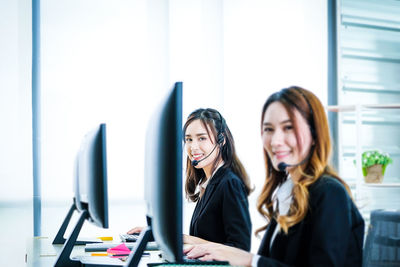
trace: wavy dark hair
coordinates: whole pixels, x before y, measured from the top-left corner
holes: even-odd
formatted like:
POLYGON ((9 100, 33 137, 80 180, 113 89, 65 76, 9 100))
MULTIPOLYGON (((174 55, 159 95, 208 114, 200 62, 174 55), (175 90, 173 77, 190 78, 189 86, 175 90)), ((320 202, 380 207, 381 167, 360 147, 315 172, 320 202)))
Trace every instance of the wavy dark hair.
MULTIPOLYGON (((223 142, 219 144, 218 153, 212 167, 212 172, 214 172, 217 167, 218 161, 219 163, 221 158, 225 164, 220 168, 229 168, 243 181, 248 195, 252 192, 252 190, 249 177, 243 165, 236 154, 234 140, 229 128, 226 124, 225 120, 217 110, 209 108, 205 109, 201 108, 192 112, 188 117, 183 129, 183 137, 185 137, 186 130, 190 123, 196 120, 200 120, 206 130, 211 142, 217 144, 217 139, 219 134, 222 134, 224 138, 223 142), (210 130, 211 131, 214 138, 211 138, 210 130)), ((199 200, 199 192, 196 193, 196 188, 204 182, 205 174, 203 169, 196 169, 192 165, 188 155, 186 166, 186 178, 185 189, 187 198, 195 202, 199 200)))
MULTIPOLYGON (((261 136, 265 112, 272 103, 279 102, 283 105, 288 113, 290 119, 293 123, 295 134, 299 144, 300 133, 298 129, 294 112, 297 110, 304 118, 309 126, 314 143, 313 147, 310 152, 309 160, 305 163, 296 167, 300 172, 301 177, 297 183, 295 183, 293 190, 293 201, 290 207, 288 215, 284 216, 279 216, 274 213, 272 195, 276 188, 286 180, 286 173, 277 171, 273 168, 272 162, 264 148, 264 157, 266 172, 266 179, 260 195, 257 202, 257 208, 261 215, 265 217, 269 223, 273 217, 279 224, 286 234, 289 228, 294 225, 303 220, 306 215, 309 208, 308 197, 309 194, 308 187, 319 179, 321 176, 326 175, 333 177, 343 184, 351 197, 351 192, 348 186, 336 173, 329 163, 331 152, 331 141, 328 122, 324 107, 316 96, 308 90, 295 86, 283 89, 271 95, 267 100, 262 108, 261 125, 261 136)), ((256 231, 256 235, 267 228, 267 224, 256 231)))

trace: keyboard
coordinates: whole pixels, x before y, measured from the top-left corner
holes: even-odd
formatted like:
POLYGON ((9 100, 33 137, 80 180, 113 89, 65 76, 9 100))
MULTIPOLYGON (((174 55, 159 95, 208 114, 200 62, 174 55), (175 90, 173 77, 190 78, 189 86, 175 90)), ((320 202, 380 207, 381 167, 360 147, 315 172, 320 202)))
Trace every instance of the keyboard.
POLYGON ((203 265, 212 266, 225 266, 229 265, 229 262, 227 261, 203 261, 195 259, 184 259, 184 262, 179 264, 182 265, 198 265, 205 266, 203 265))
POLYGON ((225 266, 229 265, 229 262, 227 261, 202 261, 198 259, 189 259, 185 254, 183 257, 183 262, 171 262, 155 263, 151 263, 147 265, 150 266, 196 266, 225 266))
POLYGON ((120 234, 120 238, 122 242, 136 242, 139 236, 140 235, 134 234, 120 234))
POLYGON ((229 262, 227 261, 205 261, 195 260, 193 261, 189 260, 191 261, 187 261, 176 263, 168 263, 170 262, 162 263, 149 263, 147 264, 149 267, 158 266, 156 267, 169 266, 229 266, 229 262))
POLYGON ((202 261, 198 259, 189 259, 185 254, 183 257, 183 264, 186 265, 193 265, 191 264, 200 265, 229 265, 229 262, 227 261, 202 261))
MULTIPOLYGON (((122 243, 95 243, 91 244, 86 244, 85 247, 85 252, 92 252, 103 251, 107 251, 108 248, 112 248, 117 246, 121 244, 122 243)), ((148 242, 146 246, 146 250, 159 250, 159 248, 156 242, 148 242)), ((133 242, 129 242, 131 243, 125 243, 126 246, 131 250, 137 244, 133 242)))

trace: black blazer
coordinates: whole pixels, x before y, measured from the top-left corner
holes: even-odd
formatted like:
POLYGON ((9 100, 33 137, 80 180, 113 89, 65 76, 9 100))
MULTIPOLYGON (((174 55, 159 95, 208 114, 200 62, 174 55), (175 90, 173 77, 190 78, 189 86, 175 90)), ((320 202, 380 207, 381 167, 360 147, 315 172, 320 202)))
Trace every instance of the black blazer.
POLYGON ((244 183, 229 169, 220 167, 211 179, 205 190, 204 194, 197 203, 190 224, 190 235, 202 238, 209 241, 220 243, 243 249, 249 252, 251 243, 251 221, 248 208, 248 202, 247 195, 244 183))
POLYGON ((342 267, 349 266, 353 267, 362 266, 362 252, 364 232, 364 221, 355 205, 349 196, 344 186, 334 178, 324 176, 319 179, 309 187, 309 209, 303 221, 295 225, 290 228, 287 235, 280 231, 276 236, 271 249, 270 246, 271 237, 277 224, 275 220, 271 221, 267 228, 259 249, 258 254, 262 256, 258 261, 258 266, 321 266, 325 267, 334 266, 342 267))

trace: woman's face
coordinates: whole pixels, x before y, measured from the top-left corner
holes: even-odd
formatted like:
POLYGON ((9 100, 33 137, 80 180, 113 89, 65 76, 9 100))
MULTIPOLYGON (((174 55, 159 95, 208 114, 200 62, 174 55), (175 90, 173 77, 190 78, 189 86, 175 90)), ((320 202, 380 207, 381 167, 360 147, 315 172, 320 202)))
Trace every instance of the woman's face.
POLYGON ((185 143, 186 149, 188 156, 191 161, 195 160, 197 161, 202 160, 195 168, 199 169, 202 168, 205 172, 207 177, 209 177, 211 170, 213 164, 216 159, 219 148, 217 148, 213 151, 216 145, 215 138, 211 130, 209 129, 210 137, 208 134, 206 129, 203 125, 201 121, 197 119, 193 121, 187 126, 185 134, 185 143))
MULTIPOLYGON (((294 117, 295 121, 291 121, 290 117, 283 104, 279 102, 274 102, 266 109, 264 116, 262 132, 263 145, 271 161, 274 168, 279 171, 278 164, 284 162, 287 164, 297 164, 307 157, 310 151, 311 146, 313 142, 309 127, 303 116, 295 108, 294 113, 294 117), (299 137, 297 140, 294 126, 296 123, 299 133, 299 137)), ((288 166, 288 172, 292 169, 288 166)))

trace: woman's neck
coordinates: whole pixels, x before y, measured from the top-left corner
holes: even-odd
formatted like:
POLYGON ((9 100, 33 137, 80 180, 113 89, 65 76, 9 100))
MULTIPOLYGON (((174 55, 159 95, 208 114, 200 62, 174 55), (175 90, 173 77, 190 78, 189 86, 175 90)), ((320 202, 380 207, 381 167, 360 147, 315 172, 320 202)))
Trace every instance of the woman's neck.
POLYGON ((212 173, 212 168, 210 167, 209 169, 203 168, 205 175, 206 180, 210 179, 216 172, 224 163, 222 160, 220 160, 217 165, 217 166, 213 172, 212 173))

